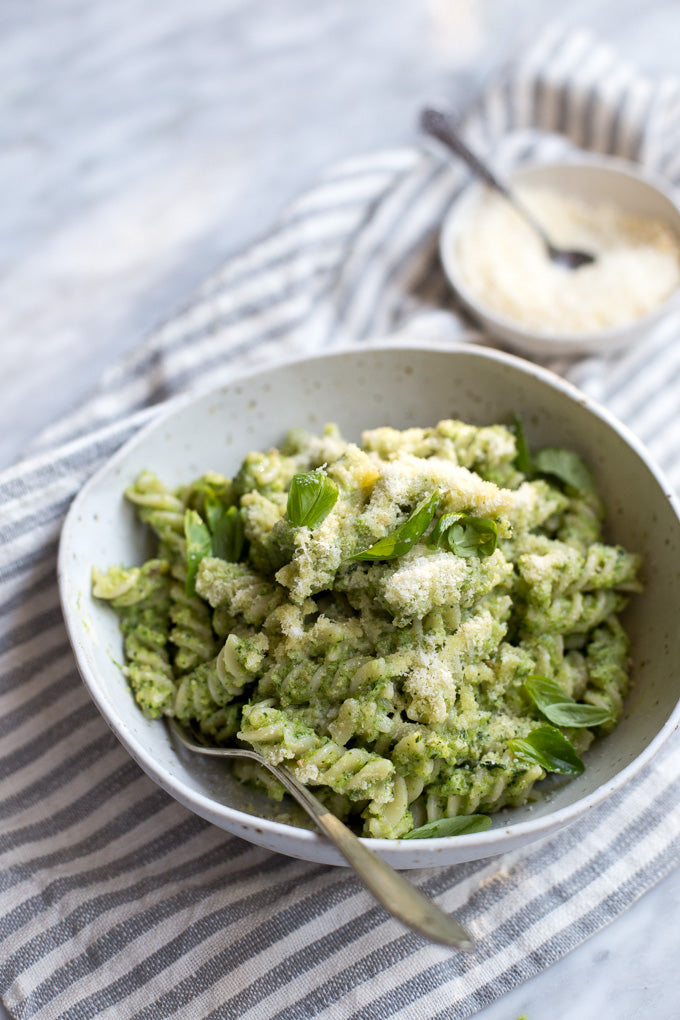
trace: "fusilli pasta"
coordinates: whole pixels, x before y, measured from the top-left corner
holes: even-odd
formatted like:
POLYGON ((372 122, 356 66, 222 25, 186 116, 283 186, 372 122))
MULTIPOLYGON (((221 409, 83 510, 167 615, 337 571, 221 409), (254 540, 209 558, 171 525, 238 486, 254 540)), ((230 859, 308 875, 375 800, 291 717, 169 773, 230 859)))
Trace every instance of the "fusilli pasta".
MULTIPOLYGON (((559 463, 576 455, 551 449, 544 472, 520 456, 518 426, 476 426, 450 419, 429 428, 373 428, 358 445, 344 440, 334 425, 318 437, 293 429, 278 449, 248 453, 233 480, 211 472, 171 492, 151 471, 144 471, 125 492, 158 540, 158 557, 140 566, 93 571, 93 591, 119 614, 130 687, 147 716, 173 715, 218 744, 238 740, 276 764, 284 763, 334 811, 371 838, 401 838, 425 823, 522 803, 548 771, 560 771, 549 749, 551 739, 575 762, 595 737, 617 725, 628 685, 628 642, 618 616, 632 594, 640 590, 638 556, 603 538, 604 508, 593 487, 575 488, 574 479, 590 477, 584 464, 560 477, 559 463)), ((250 763, 237 763, 234 774, 280 801, 284 791, 269 774, 250 763)))

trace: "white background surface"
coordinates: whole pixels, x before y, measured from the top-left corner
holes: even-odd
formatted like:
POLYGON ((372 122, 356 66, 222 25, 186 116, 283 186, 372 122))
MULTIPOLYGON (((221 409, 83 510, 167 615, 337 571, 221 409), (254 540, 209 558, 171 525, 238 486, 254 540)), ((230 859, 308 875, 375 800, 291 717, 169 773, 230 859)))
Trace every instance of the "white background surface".
MULTIPOLYGON (((171 315, 207 274, 265 230, 287 201, 310 184, 318 171, 334 160, 376 148, 413 142, 419 106, 440 99, 463 110, 493 72, 551 18, 594 29, 650 75, 679 74, 680 4, 675 0, 566 0, 558 6, 534 0, 140 0, 2 0, 0 22, 0 468, 15 461, 41 428, 83 400, 105 367, 139 344, 150 329, 171 315)), ((680 1019, 680 990, 676 979, 680 949, 680 870, 664 880, 619 919, 548 970, 477 1014, 484 1020, 591 1020, 630 1020, 651 1016, 663 1020, 680 1019)))

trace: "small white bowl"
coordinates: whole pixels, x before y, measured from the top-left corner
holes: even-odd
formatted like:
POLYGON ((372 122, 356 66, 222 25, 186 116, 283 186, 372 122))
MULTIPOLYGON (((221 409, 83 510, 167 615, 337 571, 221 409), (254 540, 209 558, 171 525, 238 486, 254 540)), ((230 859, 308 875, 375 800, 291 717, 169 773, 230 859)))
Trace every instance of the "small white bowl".
MULTIPOLYGON (((463 278, 458 255, 458 242, 465 233, 476 205, 482 200, 487 190, 485 185, 475 182, 466 188, 445 216, 440 234, 440 255, 445 273, 465 307, 490 335, 503 341, 514 349, 533 356, 564 356, 612 352, 643 340, 649 329, 672 308, 680 305, 680 288, 648 313, 623 325, 594 331, 562 332, 529 328, 499 313, 473 293, 463 278)), ((523 165, 506 176, 512 187, 529 185, 563 193, 591 204, 607 203, 619 207, 627 213, 661 221, 680 238, 680 209, 664 181, 640 167, 619 159, 581 156, 561 163, 523 165)))
POLYGON ((441 866, 500 854, 556 832, 623 786, 652 756, 680 721, 680 632, 676 618, 680 597, 680 515, 673 495, 635 438, 575 388, 548 371, 506 353, 467 346, 450 350, 389 344, 357 348, 292 361, 246 375, 215 391, 174 402, 169 411, 144 429, 93 476, 74 501, 62 529, 58 568, 63 612, 80 671, 96 706, 127 750, 152 779, 186 807, 220 827, 251 842, 294 857, 329 864, 345 863, 336 850, 317 832, 264 818, 264 801, 233 779, 224 763, 176 751, 162 722, 146 720, 135 704, 119 665, 123 657, 116 615, 91 594, 91 567, 139 563, 148 553, 144 531, 122 493, 144 467, 153 470, 171 487, 213 469, 232 476, 247 451, 270 448, 294 425, 318 431, 327 422, 336 422, 347 437, 358 441, 362 430, 388 424, 398 427, 433 424, 452 415, 478 424, 510 422, 516 412, 522 415, 530 445, 565 445, 588 457, 609 512, 609 538, 643 554, 645 591, 633 599, 625 617, 633 652, 632 686, 624 717, 614 732, 596 743, 587 754, 585 774, 556 788, 536 803, 498 813, 487 832, 438 839, 369 841, 380 856, 398 868, 441 866))

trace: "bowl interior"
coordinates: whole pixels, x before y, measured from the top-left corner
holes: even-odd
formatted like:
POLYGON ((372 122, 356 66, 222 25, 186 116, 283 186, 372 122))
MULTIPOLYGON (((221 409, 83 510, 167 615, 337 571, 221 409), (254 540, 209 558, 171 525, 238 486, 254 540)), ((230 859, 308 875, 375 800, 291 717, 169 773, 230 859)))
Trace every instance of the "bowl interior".
MULTIPOLYGON (((445 217, 440 238, 441 259, 449 280, 465 305, 491 333, 523 351, 536 355, 552 354, 556 355, 608 351, 629 345, 680 300, 678 291, 647 314, 625 325, 593 332, 569 334, 535 330, 506 318, 481 302, 467 287, 461 274, 457 254, 457 241, 465 231, 476 204, 483 199, 485 188, 476 182, 467 188, 445 217)), ((641 169, 614 159, 591 158, 559 163, 527 165, 516 169, 507 176, 512 186, 528 185, 560 192, 593 204, 602 203, 613 204, 633 215, 659 220, 664 223, 680 238, 680 210, 663 181, 641 169)))
POLYGON ((78 663, 91 694, 107 722, 142 767, 179 801, 220 826, 272 849, 313 860, 340 863, 336 853, 314 832, 258 817, 265 803, 232 779, 225 765, 175 751, 161 722, 148 722, 135 706, 119 667, 123 656, 115 614, 90 596, 90 568, 139 562, 148 554, 146 536, 123 497, 123 488, 145 467, 173 486, 211 469, 233 475, 246 452, 276 445, 290 426, 320 430, 326 422, 336 422, 348 438, 359 439, 362 429, 388 424, 398 427, 432 424, 447 416, 482 424, 510 421, 515 413, 522 417, 530 444, 564 444, 588 458, 608 508, 608 538, 644 555, 645 593, 633 599, 626 620, 633 644, 633 685, 621 725, 588 753, 586 773, 572 782, 556 784, 549 796, 532 805, 499 814, 490 832, 444 840, 376 842, 383 856, 402 867, 454 862, 494 854, 542 835, 567 821, 618 785, 674 723, 679 693, 680 634, 673 609, 680 601, 680 524, 675 504, 641 449, 567 383, 510 355, 478 349, 436 350, 377 346, 283 364, 185 402, 140 433, 91 480, 73 504, 63 529, 59 563, 62 605, 78 663))

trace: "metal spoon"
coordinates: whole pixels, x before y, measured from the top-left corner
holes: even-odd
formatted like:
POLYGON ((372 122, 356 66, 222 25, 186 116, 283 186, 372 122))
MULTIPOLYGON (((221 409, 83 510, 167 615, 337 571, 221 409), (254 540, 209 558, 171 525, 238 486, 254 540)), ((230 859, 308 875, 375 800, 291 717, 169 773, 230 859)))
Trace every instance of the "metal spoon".
POLYGON ((257 753, 248 749, 205 746, 197 742, 175 720, 167 718, 169 728, 184 747, 201 754, 220 757, 250 758, 266 767, 293 796, 321 830, 336 846, 371 893, 394 917, 418 933, 435 942, 454 948, 469 949, 473 947, 473 939, 454 918, 444 912, 399 873, 383 861, 363 843, 336 817, 284 766, 274 766, 257 753))
POLYGON ((444 144, 461 158, 472 169, 474 173, 506 198, 541 238, 551 261, 568 269, 575 269, 595 262, 595 257, 591 254, 577 250, 567 250, 556 247, 549 238, 544 229, 508 186, 503 182, 473 153, 454 128, 449 117, 440 111, 427 108, 422 111, 420 121, 421 129, 444 144))

